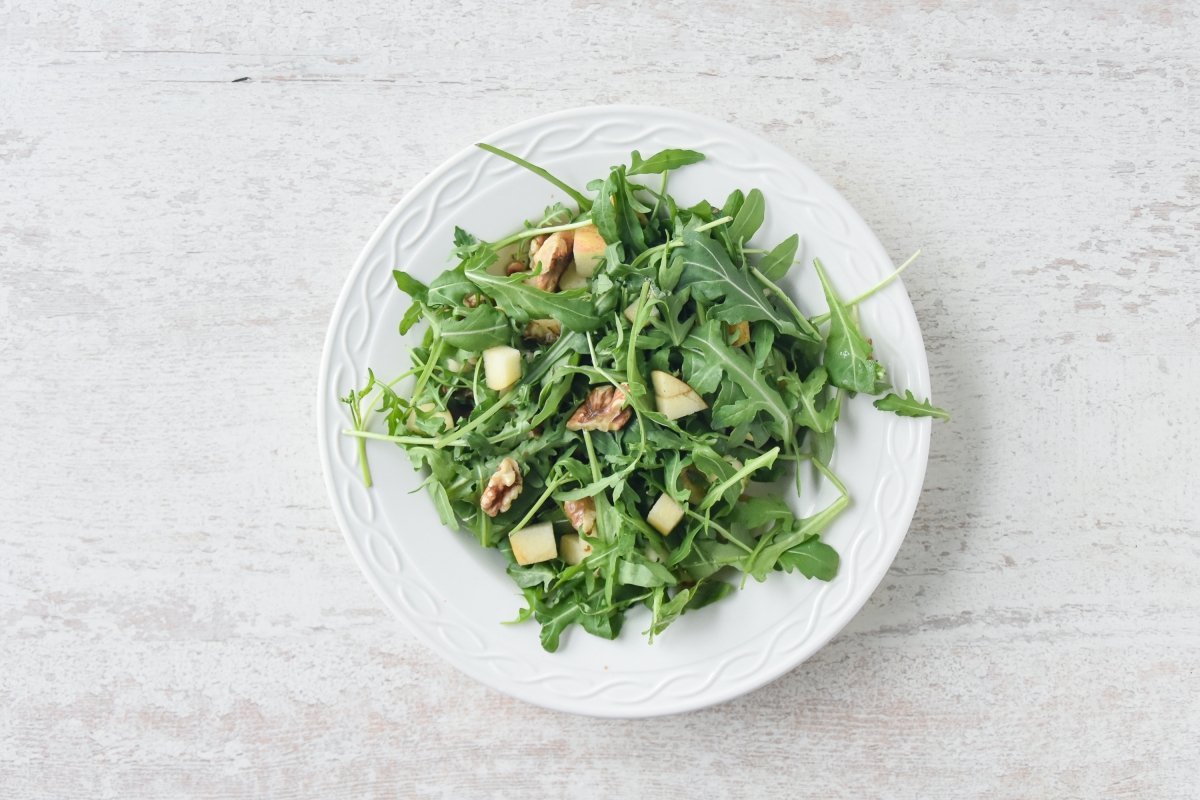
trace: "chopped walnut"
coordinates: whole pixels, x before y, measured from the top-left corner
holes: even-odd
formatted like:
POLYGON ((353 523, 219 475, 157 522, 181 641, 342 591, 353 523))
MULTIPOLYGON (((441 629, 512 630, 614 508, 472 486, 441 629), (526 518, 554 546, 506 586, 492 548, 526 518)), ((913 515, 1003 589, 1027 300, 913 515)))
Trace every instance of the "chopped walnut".
MULTIPOLYGON (((632 418, 632 409, 626 407, 626 396, 623 390, 610 385, 595 388, 590 393, 584 403, 579 406, 566 424, 567 430, 595 430, 605 432, 618 431, 632 418)), ((623 389, 627 390, 628 386, 622 385, 623 389)))
POLYGON ((523 262, 514 260, 505 267, 505 274, 509 276, 513 275, 517 273, 526 271, 529 268, 523 262))
POLYGON ((690 494, 690 499, 692 503, 699 503, 703 498, 706 492, 707 486, 707 482, 703 474, 697 469, 690 466, 684 468, 681 474, 681 478, 684 488, 688 489, 690 494))
POLYGON ((498 514, 507 511, 524 488, 519 466, 515 460, 510 457, 505 457, 500 463, 495 473, 489 480, 480 500, 480 507, 489 516, 494 517, 498 514))
POLYGON ((561 335, 561 323, 553 319, 535 319, 527 323, 522 333, 523 337, 544 344, 550 344, 556 341, 561 335))
POLYGON ((478 307, 485 299, 483 295, 476 293, 465 295, 463 299, 465 307, 472 309, 478 307))
POLYGON ((544 234, 533 237, 529 240, 528 255, 531 263, 537 252, 548 238, 544 234))
POLYGON ((561 231, 550 235, 531 258, 530 267, 536 274, 527 281, 530 285, 547 292, 557 291, 559 279, 572 257, 573 235, 571 231, 561 231))
POLYGON ((577 500, 563 501, 563 509, 575 530, 584 535, 591 535, 595 528, 596 516, 596 509, 594 500, 590 497, 577 500))

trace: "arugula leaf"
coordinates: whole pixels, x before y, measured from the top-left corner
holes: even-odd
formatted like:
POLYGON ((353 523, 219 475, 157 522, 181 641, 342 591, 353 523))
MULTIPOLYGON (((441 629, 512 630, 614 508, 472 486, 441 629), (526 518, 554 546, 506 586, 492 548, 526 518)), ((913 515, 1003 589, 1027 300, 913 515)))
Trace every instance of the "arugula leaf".
POLYGON ((527 365, 521 384, 531 387, 538 384, 556 374, 556 370, 569 360, 572 354, 586 352, 586 339, 583 334, 575 331, 565 333, 547 349, 543 350, 539 356, 531 363, 527 365))
MULTIPOLYGON (((849 498, 843 494, 833 501, 829 506, 813 515, 797 521, 789 532, 772 540, 754 555, 746 565, 745 572, 761 582, 766 579, 767 574, 775 568, 784 553, 813 539, 821 533, 849 504, 849 498)), ((795 567, 800 568, 800 563, 792 563, 795 567)), ((836 572, 836 561, 833 568, 836 572)))
POLYGON ((783 333, 798 337, 802 336, 794 321, 774 306, 747 274, 734 266, 722 246, 706 233, 686 230, 683 235, 683 245, 680 249, 684 260, 684 268, 676 288, 692 287, 692 296, 708 303, 721 299, 725 300, 711 312, 713 317, 729 322, 754 321, 769 321, 783 333))
POLYGON ((556 652, 559 646, 562 632, 572 623, 578 620, 583 610, 579 601, 565 603, 561 606, 549 610, 543 614, 535 614, 535 618, 542 624, 540 635, 540 641, 544 650, 551 653, 556 652))
POLYGON ((547 562, 541 562, 522 567, 516 564, 510 564, 507 569, 508 574, 512 577, 517 586, 523 588, 541 587, 545 589, 549 587, 557 577, 557 571, 547 562))
POLYGON ((715 217, 715 213, 716 209, 706 200, 701 200, 696 205, 679 210, 688 217, 698 219, 704 222, 711 222, 715 217))
POLYGON ((829 545, 821 541, 816 535, 780 553, 777 563, 786 573, 796 569, 808 578, 829 581, 833 580, 838 571, 840 560, 837 551, 829 545))
POLYGON ((833 385, 852 391, 873 394, 877 393, 884 378, 883 367, 872 358, 872 347, 852 318, 849 308, 843 304, 831 284, 819 259, 815 259, 814 264, 830 310, 830 328, 822 361, 828 372, 829 380, 833 385))
POLYGON ((432 307, 452 307, 460 305, 466 295, 471 294, 477 291, 476 287, 466 276, 462 267, 444 272, 430 284, 425 302, 432 307))
MULTIPOLYGON (((840 405, 836 400, 827 403, 821 408, 817 408, 817 400, 822 394, 827 384, 828 376, 826 369, 822 366, 817 366, 808 378, 799 383, 794 394, 789 393, 789 399, 793 398, 798 405, 796 420, 797 426, 809 428, 819 433, 827 432, 836 420, 840 405)), ((796 383, 793 376, 791 383, 796 383)))
MULTIPOLYGON (((739 189, 733 189, 722 205, 719 210, 721 215, 736 217, 740 210, 745 200, 745 194, 739 189)), ((714 209, 713 217, 715 219, 717 210, 714 209)))
POLYGON ((416 301, 425 302, 427 299, 429 289, 424 283, 407 273, 400 270, 394 269, 393 276, 398 288, 403 292, 416 301))
POLYGON ((399 333, 403 336, 423 317, 425 309, 423 305, 419 302, 414 302, 407 310, 403 316, 399 325, 399 333))
POLYGON ((617 225, 619 232, 619 240, 630 247, 633 255, 639 254, 646 250, 645 236, 642 228, 642 224, 638 216, 639 210, 625 179, 625 167, 619 166, 613 172, 617 192, 614 196, 617 214, 617 225))
POLYGON ((660 589, 655 596, 655 601, 652 607, 652 621, 647 633, 651 642, 656 635, 660 634, 683 614, 692 596, 692 590, 684 587, 675 596, 665 603, 661 601, 665 595, 665 589, 660 589))
POLYGON ((753 189, 746 196, 733 221, 729 224, 728 232, 730 239, 735 243, 745 243, 754 235, 761 226, 765 217, 765 200, 761 190, 753 189))
MULTIPOLYGON (((810 430, 808 437, 812 457, 822 463, 828 465, 831 461, 835 448, 835 441, 834 430, 831 426, 828 430, 822 431, 810 430)), ((840 393, 835 399, 840 400, 840 393)))
POLYGON ((615 639, 619 634, 622 627, 623 616, 615 610, 611 613, 603 614, 584 610, 580 615, 579 624, 590 634, 607 639, 615 639))
POLYGON ((481 244, 477 238, 460 227, 456 225, 454 229, 453 239, 454 245, 452 252, 457 258, 462 259, 470 257, 475 250, 479 248, 481 244))
POLYGON ((683 373, 684 381, 698 393, 702 395, 709 395, 716 391, 720 384, 721 377, 725 370, 720 362, 709 357, 702 348, 685 349, 683 359, 683 373))
POLYGON ((885 411, 890 411, 900 416, 915 417, 933 417, 944 420, 950 420, 950 415, 945 410, 934 406, 927 400, 923 401, 917 399, 910 390, 906 390, 903 397, 891 392, 873 403, 876 408, 885 411))
POLYGON ((593 331, 606 321, 596 313, 590 295, 586 289, 577 289, 552 293, 541 290, 527 283, 527 276, 519 274, 512 276, 496 276, 483 269, 476 269, 467 273, 468 280, 482 292, 495 300, 509 316, 518 322, 526 322, 531 319, 544 318, 555 318, 566 328, 576 331, 593 331))
POLYGON ((493 306, 484 304, 470 310, 463 318, 453 318, 440 324, 441 339, 448 345, 461 350, 477 352, 496 345, 507 344, 511 341, 512 327, 508 317, 493 306))
POLYGON ((742 482, 759 469, 770 467, 779 455, 780 449, 776 447, 747 462, 744 466, 735 469, 734 473, 724 480, 711 486, 698 506, 698 510, 705 511, 712 507, 729 489, 740 486, 742 482))
POLYGON ((621 240, 621 232, 618 226, 618 212, 616 206, 616 198, 620 191, 619 178, 615 169, 608 174, 599 190, 596 200, 592 206, 592 221, 607 244, 618 244, 621 240))
POLYGON ((756 496, 743 499, 736 504, 731 515, 731 520, 749 529, 755 529, 770 523, 794 520, 794 515, 787 503, 777 496, 756 496))
POLYGON ((630 176, 644 174, 656 174, 676 169, 703 161, 705 156, 699 152, 683 149, 665 149, 643 160, 637 150, 633 150, 631 165, 626 174, 630 176))
POLYGON ((699 582, 692 590, 692 595, 686 605, 686 610, 696 610, 716 602, 731 594, 736 588, 732 585, 720 580, 708 580, 699 582))
POLYGON ((621 583, 646 588, 668 585, 675 585, 677 581, 670 571, 662 565, 648 560, 635 561, 623 559, 618 564, 617 578, 621 583))
POLYGON ((684 350, 694 352, 700 357, 718 365, 731 381, 731 385, 739 388, 744 394, 745 399, 733 404, 752 414, 762 412, 768 416, 784 442, 791 442, 793 435, 791 416, 787 406, 777 391, 767 384, 748 357, 727 344, 722 326, 717 322, 711 321, 692 330, 682 346, 684 350))
POLYGON ((798 234, 793 234, 763 256, 758 265, 758 269, 769 279, 777 281, 784 277, 794 263, 800 240, 798 234))

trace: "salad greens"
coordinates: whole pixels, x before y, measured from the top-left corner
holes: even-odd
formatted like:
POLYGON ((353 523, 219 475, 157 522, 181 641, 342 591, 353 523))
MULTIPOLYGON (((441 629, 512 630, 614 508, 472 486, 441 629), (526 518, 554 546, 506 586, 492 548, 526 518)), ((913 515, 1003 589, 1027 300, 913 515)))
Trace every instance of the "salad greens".
MULTIPOLYGON (((510 236, 488 243, 456 227, 452 252, 457 263, 427 285, 407 272, 395 270, 396 285, 413 302, 399 325, 402 335, 423 319, 428 325, 409 370, 385 383, 371 371, 366 385, 346 397, 365 481, 371 483, 364 442, 384 440, 405 448, 445 526, 469 531, 482 546, 500 550, 526 603, 514 621, 537 620, 544 649, 554 651, 572 624, 610 640, 619 634, 627 609, 648 607, 651 641, 682 614, 718 601, 734 590, 732 574, 761 581, 778 570, 828 582, 838 573, 839 555, 819 535, 851 502, 845 487, 829 467, 836 424, 847 395, 882 395, 890 386, 856 317, 855 306, 891 280, 848 302, 839 296, 819 259, 813 263, 830 311, 807 317, 777 284, 792 266, 799 248, 798 234, 765 251, 748 246, 766 218, 762 191, 734 191, 718 208, 705 201, 684 207, 668 191, 670 171, 703 161, 701 152, 668 149, 614 168, 582 192, 515 155, 483 143, 479 147, 531 170, 573 198, 577 211, 557 203, 510 236), (799 492, 799 462, 809 462, 838 493, 831 505, 798 518, 771 485, 793 472, 799 492), (374 415, 380 415, 387 433, 371 430, 374 415)), ((874 406, 900 415, 948 418, 946 412, 907 393, 885 395, 874 406)))

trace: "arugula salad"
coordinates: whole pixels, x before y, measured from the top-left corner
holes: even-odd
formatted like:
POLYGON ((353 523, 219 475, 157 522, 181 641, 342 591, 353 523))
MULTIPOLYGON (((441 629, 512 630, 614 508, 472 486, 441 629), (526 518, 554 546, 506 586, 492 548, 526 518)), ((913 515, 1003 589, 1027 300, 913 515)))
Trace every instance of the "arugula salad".
POLYGON ((372 481, 365 450, 368 439, 393 443, 405 449, 445 525, 501 552, 526 602, 513 622, 536 620, 543 648, 553 653, 572 624, 608 640, 618 636, 628 609, 646 606, 650 641, 683 614, 721 600, 747 581, 786 572, 828 582, 838 573, 839 556, 820 534, 852 501, 830 465, 842 403, 856 393, 880 396, 874 406, 897 415, 947 417, 946 412, 911 394, 893 394, 854 308, 893 280, 915 257, 869 292, 849 300, 838 297, 820 260, 813 261, 829 311, 807 316, 777 283, 792 268, 800 241, 794 234, 767 251, 747 244, 765 221, 764 193, 734 191, 719 204, 680 205, 668 190, 671 172, 703 161, 698 151, 670 149, 617 166, 581 191, 515 155, 481 143, 483 149, 535 172, 571 197, 574 208, 557 203, 510 235, 490 243, 456 227, 452 255, 456 264, 427 285, 403 270, 393 272, 397 285, 412 301, 398 328, 403 335, 423 320, 427 327, 407 371, 384 380, 371 371, 366 385, 345 396, 365 483, 372 481), (792 479, 800 492, 799 462, 808 462, 838 495, 828 506, 799 518, 780 495, 779 482, 792 479), (368 428, 377 414, 387 433, 368 428))

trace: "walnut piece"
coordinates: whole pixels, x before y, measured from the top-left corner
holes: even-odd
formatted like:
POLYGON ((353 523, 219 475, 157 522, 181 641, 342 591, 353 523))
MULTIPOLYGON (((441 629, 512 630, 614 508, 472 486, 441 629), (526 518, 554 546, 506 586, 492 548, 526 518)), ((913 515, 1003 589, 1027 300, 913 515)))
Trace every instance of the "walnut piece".
POLYGON ((596 516, 596 509, 594 500, 590 497, 577 500, 570 500, 562 502, 564 512, 577 532, 584 535, 591 535, 595 528, 596 516))
POLYGON ((543 234, 534 237, 529 240, 528 251, 529 259, 531 263, 538 250, 539 250, 546 240, 547 236, 543 234))
POLYGON ((494 517, 498 514, 509 510, 513 502, 519 495, 524 487, 519 466, 515 460, 510 457, 505 457, 500 463, 495 473, 489 480, 487 485, 481 496, 480 507, 489 516, 494 517))
POLYGON ((527 266, 522 262, 514 260, 506 266, 505 273, 507 276, 511 276, 519 272, 527 271, 527 266))
POLYGON ((547 292, 557 291, 559 279, 572 257, 573 232, 569 231, 559 231, 549 236, 530 259, 530 269, 537 273, 526 282, 530 285, 547 292))
POLYGON ((522 337, 544 344, 550 344, 556 341, 561 335, 561 323, 554 319, 534 319, 527 323, 522 332, 522 337))
POLYGON ((567 430, 595 430, 605 432, 618 431, 632 418, 632 409, 626 407, 626 396, 623 390, 629 388, 623 384, 621 389, 609 385, 595 388, 590 393, 584 403, 579 406, 566 424, 567 430))

